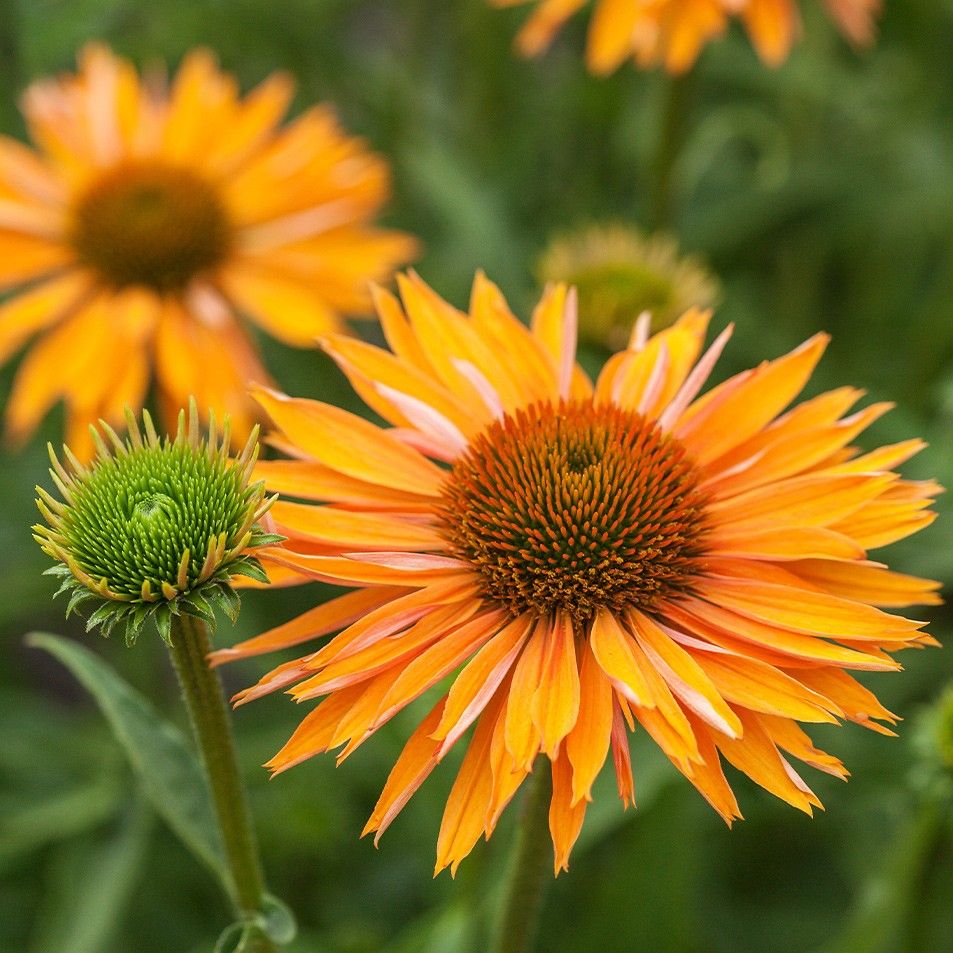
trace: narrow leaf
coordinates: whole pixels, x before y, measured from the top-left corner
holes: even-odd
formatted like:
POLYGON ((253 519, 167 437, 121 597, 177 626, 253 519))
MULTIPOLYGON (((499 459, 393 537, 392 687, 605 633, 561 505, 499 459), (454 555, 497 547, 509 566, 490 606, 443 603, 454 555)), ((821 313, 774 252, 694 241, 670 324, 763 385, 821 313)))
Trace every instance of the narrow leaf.
POLYGON ((233 894, 205 776, 180 731, 161 717, 147 700, 119 677, 112 669, 88 649, 61 637, 42 633, 33 633, 26 638, 29 645, 47 651, 64 664, 91 694, 103 713, 142 785, 144 794, 156 810, 194 854, 216 874, 229 894, 233 894))

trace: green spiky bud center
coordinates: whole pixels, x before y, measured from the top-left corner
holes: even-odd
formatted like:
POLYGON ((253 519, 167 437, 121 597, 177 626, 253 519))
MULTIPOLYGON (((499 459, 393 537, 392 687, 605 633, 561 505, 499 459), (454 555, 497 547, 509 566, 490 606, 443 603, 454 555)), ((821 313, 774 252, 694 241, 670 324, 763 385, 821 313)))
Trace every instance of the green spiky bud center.
POLYGON ((50 450, 52 479, 63 497, 60 501, 38 486, 37 504, 47 524, 34 525, 34 538, 57 564, 47 571, 62 578, 61 592, 71 593, 67 614, 84 602, 96 603, 86 628, 100 627, 105 636, 119 623, 125 624, 127 642, 134 641, 147 617, 154 619, 161 635, 169 640, 171 618, 186 612, 214 625, 216 608, 236 619, 240 601, 230 582, 234 576, 247 576, 264 583, 268 581, 254 551, 284 539, 264 531, 259 523, 274 500, 265 497, 264 482, 249 483, 257 455, 257 427, 236 459, 230 459, 228 424, 219 437, 212 417, 207 438, 201 435, 197 407, 192 401, 188 422, 183 411, 175 438, 159 439, 148 413, 143 414, 144 435, 132 413, 127 413, 128 438, 124 441, 105 423, 102 434, 92 430, 99 451, 94 462, 85 466, 66 449, 66 466, 50 450))
POLYGON ((111 592, 139 598, 145 581, 154 592, 161 592, 163 583, 180 588, 179 571, 186 551, 191 556, 186 566, 186 591, 197 585, 210 542, 224 534, 229 550, 249 528, 249 505, 253 506, 257 490, 244 487, 241 472, 185 444, 158 446, 144 446, 125 455, 100 462, 74 492, 74 501, 63 516, 62 533, 66 547, 83 570, 96 579, 104 578, 111 592))

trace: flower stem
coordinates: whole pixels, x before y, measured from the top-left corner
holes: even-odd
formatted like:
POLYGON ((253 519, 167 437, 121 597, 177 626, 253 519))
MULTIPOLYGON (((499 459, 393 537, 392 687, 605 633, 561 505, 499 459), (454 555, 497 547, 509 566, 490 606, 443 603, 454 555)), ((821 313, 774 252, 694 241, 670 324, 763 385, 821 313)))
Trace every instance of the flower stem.
POLYGON ((531 953, 535 943, 545 884, 551 868, 551 845, 548 827, 548 812, 552 789, 551 776, 548 763, 542 768, 538 768, 532 776, 526 793, 520 827, 516 841, 508 886, 492 948, 493 953, 531 953))
POLYGON ((673 228, 675 213, 676 174, 679 157, 685 140, 686 121, 690 97, 690 74, 666 77, 654 165, 654 188, 652 198, 651 221, 652 227, 657 230, 667 230, 673 228))
MULTIPOLYGON (((246 916, 261 912, 265 897, 264 881, 249 810, 238 768, 228 708, 219 676, 207 664, 206 657, 210 649, 209 628, 204 622, 191 616, 173 616, 170 651, 207 776, 233 886, 233 899, 240 915, 246 916)), ((276 947, 262 935, 253 948, 261 953, 270 953, 276 947)))
POLYGON ((0 74, 0 120, 4 132, 12 132, 14 128, 19 126, 19 117, 16 107, 19 95, 22 76, 22 65, 20 51, 20 23, 19 6, 16 0, 0 0, 0 63, 4 63, 0 74))

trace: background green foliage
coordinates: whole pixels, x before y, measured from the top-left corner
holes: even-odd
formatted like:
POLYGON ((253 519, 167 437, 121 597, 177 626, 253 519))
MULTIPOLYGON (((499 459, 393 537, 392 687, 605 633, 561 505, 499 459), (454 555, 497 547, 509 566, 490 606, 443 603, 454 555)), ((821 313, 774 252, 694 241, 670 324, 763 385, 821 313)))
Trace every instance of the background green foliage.
MULTIPOLYGON (((813 388, 851 382, 900 405, 869 437, 885 442, 922 434, 932 445, 907 471, 953 483, 953 5, 950 0, 888 0, 878 48, 860 57, 850 51, 807 0, 805 38, 784 69, 767 71, 737 34, 706 52, 688 86, 685 143, 674 173, 672 226, 687 249, 705 255, 724 284, 717 326, 733 320, 739 329, 720 374, 782 352, 821 328, 835 338, 813 388)), ((277 67, 290 68, 300 83, 297 108, 324 99, 394 162, 396 197, 388 220, 421 235, 427 247, 418 269, 440 292, 463 304, 475 268, 484 267, 525 315, 534 297, 533 262, 551 231, 606 217, 647 224, 655 212, 656 152, 666 80, 625 68, 608 80, 592 80, 581 69, 582 22, 573 25, 546 59, 524 64, 509 53, 520 11, 494 12, 481 0, 161 0, 2 0, 1 74, 9 87, 70 66, 77 46, 99 37, 139 61, 176 61, 195 43, 211 45, 248 88, 277 67)), ((908 717, 893 741, 853 727, 815 732, 855 773, 850 785, 811 777, 828 810, 811 821, 736 777, 745 820, 730 831, 641 738, 634 747, 640 810, 623 815, 609 789, 592 810, 569 875, 561 877, 547 900, 541 950, 604 953, 941 953, 953 950, 949 919, 953 888, 950 776, 935 759, 936 701, 953 673, 953 654, 933 650, 905 655, 906 673, 869 679, 890 707, 908 717)), ((0 948, 11 953, 161 953, 207 950, 229 915, 214 883, 145 804, 101 716, 57 661, 22 642, 28 629, 63 631, 90 645, 173 719, 182 719, 160 640, 142 639, 134 652, 84 635, 77 621, 65 627, 41 553, 29 540, 33 484, 45 478, 44 442, 61 431, 55 416, 25 451, 3 454, 0 487, 0 948)), ((240 710, 235 719, 272 889, 295 909, 301 924, 297 953, 468 953, 484 947, 477 914, 499 882, 513 817, 465 863, 457 880, 430 878, 436 833, 453 766, 437 771, 384 838, 380 851, 356 838, 416 714, 398 719, 336 771, 331 758, 317 759, 269 783, 261 768, 303 714, 281 695, 240 710)), ((271 368, 288 391, 357 404, 326 358, 264 342, 271 368)), ((953 582, 953 551, 943 517, 934 527, 888 554, 903 569, 953 582)), ((240 635, 283 621, 327 594, 318 587, 246 596, 240 635)), ((264 670, 262 661, 226 673, 230 688, 241 687, 264 670)), ((932 631, 949 640, 951 612, 940 608, 932 631)), ((7 132, 23 132, 14 110, 0 109, 7 132)), ((0 377, 0 398, 9 391, 9 368, 0 377)))

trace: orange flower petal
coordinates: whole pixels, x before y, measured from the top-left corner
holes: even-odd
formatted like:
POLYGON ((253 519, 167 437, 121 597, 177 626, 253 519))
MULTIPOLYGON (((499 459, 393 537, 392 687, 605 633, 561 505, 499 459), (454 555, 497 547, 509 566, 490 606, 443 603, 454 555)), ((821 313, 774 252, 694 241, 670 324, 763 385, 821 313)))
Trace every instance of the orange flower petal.
POLYGON ((435 875, 449 865, 453 877, 460 863, 470 852, 485 829, 487 804, 492 790, 492 779, 489 763, 490 746, 503 698, 499 691, 480 717, 477 727, 447 801, 438 837, 435 875))
POLYGON ((442 698, 420 723, 407 742, 388 777, 383 790, 362 833, 362 837, 376 831, 374 841, 376 847, 382 835, 437 764, 437 751, 439 744, 432 739, 431 734, 442 715, 444 702, 442 698))
POLYGON ((479 715, 510 671, 529 634, 532 623, 528 617, 522 616, 512 621, 498 632, 473 658, 462 670, 451 686, 441 720, 433 735, 434 739, 442 742, 440 749, 441 758, 479 715))
POLYGON ((382 702, 374 721, 375 726, 383 723, 470 657, 499 632, 505 616, 499 611, 491 611, 468 621, 444 635, 440 641, 431 646, 407 664, 382 702))
POLYGON ((531 710, 533 721, 539 732, 542 749, 551 759, 555 759, 562 741, 572 729, 577 719, 580 703, 580 684, 575 651, 575 638, 572 621, 562 613, 557 613, 546 636, 547 644, 541 666, 539 686, 532 697, 531 710))
POLYGON ((783 358, 765 364, 755 372, 731 380, 711 391, 689 409, 675 427, 675 434, 684 441, 697 461, 703 465, 715 460, 760 430, 791 402, 804 387, 830 339, 825 335, 817 335, 783 358), (715 426, 711 422, 716 419, 731 421, 731 427, 715 426))
POLYGON ((439 494, 443 480, 442 472, 418 453, 396 440, 364 419, 333 406, 316 401, 290 398, 275 391, 258 387, 252 389, 252 394, 287 437, 316 460, 345 474, 367 482, 432 496, 439 494))
POLYGON ((655 703, 652 690, 646 678, 636 645, 611 612, 602 608, 596 614, 591 628, 590 643, 592 653, 609 680, 616 690, 634 704, 644 707, 653 707, 655 703))
POLYGON ((914 637, 921 624, 885 613, 875 608, 819 592, 792 588, 770 583, 759 583, 752 580, 720 577, 699 581, 698 592, 710 601, 749 617, 801 633, 856 640, 882 640, 895 637, 901 640, 914 637))
POLYGON ((720 734, 714 737, 715 744, 729 762, 766 790, 809 815, 813 814, 811 806, 817 804, 816 799, 802 789, 789 772, 789 767, 779 754, 776 746, 762 726, 758 716, 740 710, 739 715, 743 725, 743 739, 735 740, 720 734))
POLYGON ((627 616, 632 632, 653 666, 662 676, 672 691, 684 705, 694 711, 698 717, 717 730, 733 738, 740 737, 741 724, 734 712, 726 703, 715 686, 689 652, 683 649, 651 619, 636 610, 632 610, 627 616))
POLYGON ((571 764, 566 754, 562 753, 552 764, 553 793, 549 813, 549 825, 554 847, 554 874, 558 876, 561 870, 568 870, 568 859, 573 846, 578 838, 584 820, 587 804, 584 798, 573 803, 573 773, 571 764))
POLYGON ((867 564, 833 562, 826 559, 803 559, 786 567, 810 583, 820 586, 838 597, 882 607, 901 608, 912 605, 937 605, 943 603, 937 591, 941 588, 941 583, 891 571, 883 567, 867 564))
POLYGON ((212 668, 228 662, 288 648, 320 637, 346 627, 372 610, 390 602, 401 590, 376 587, 371 589, 359 589, 335 598, 312 609, 284 624, 232 646, 212 652, 208 658, 212 668))
POLYGON ((506 747, 517 766, 529 771, 541 745, 540 733, 532 714, 532 705, 536 692, 542 683, 542 676, 547 658, 549 625, 541 621, 528 639, 515 666, 509 692, 510 700, 506 708, 505 737, 506 747))
POLYGON ((612 688, 594 655, 589 640, 584 640, 580 646, 579 684, 580 688, 578 714, 575 724, 566 738, 566 754, 572 767, 572 806, 581 799, 591 800, 591 787, 604 763, 608 752, 613 725, 614 702, 612 688))
POLYGON ((272 493, 324 502, 331 502, 354 509, 373 510, 385 510, 393 512, 430 512, 428 497, 369 483, 350 477, 322 464, 308 461, 290 460, 268 460, 256 462, 255 478, 264 480, 272 493))
POLYGON ((735 819, 741 819, 742 815, 734 794, 724 775, 718 751, 711 737, 703 725, 690 713, 688 716, 693 725, 698 743, 700 759, 692 764, 692 771, 686 777, 730 827, 735 819))
POLYGON ((445 550, 447 544, 435 530, 423 525, 384 514, 355 512, 328 506, 317 506, 278 500, 269 512, 281 534, 297 539, 311 540, 348 550, 383 550, 392 551, 445 550))

